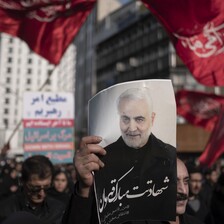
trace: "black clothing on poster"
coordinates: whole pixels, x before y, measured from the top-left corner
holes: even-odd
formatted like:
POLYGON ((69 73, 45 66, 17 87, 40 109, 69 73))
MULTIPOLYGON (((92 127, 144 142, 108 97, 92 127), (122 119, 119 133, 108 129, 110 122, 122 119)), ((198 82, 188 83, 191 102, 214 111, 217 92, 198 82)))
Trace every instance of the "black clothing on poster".
POLYGON ((102 224, 110 222, 119 216, 119 221, 123 222, 127 220, 138 220, 146 217, 155 220, 171 220, 175 218, 176 214, 176 193, 177 189, 176 184, 176 149, 172 146, 163 142, 151 134, 147 143, 141 148, 137 149, 127 146, 122 137, 121 137, 115 142, 105 147, 107 154, 100 159, 105 163, 105 167, 99 171, 95 172, 95 182, 99 212, 102 224))
MULTIPOLYGON (((97 213, 95 201, 93 194, 88 198, 83 198, 74 193, 71 197, 70 200, 69 205, 67 208, 63 218, 62 224, 99 224, 97 216, 97 213)), ((187 214, 185 214, 180 216, 180 224, 202 224, 204 223, 194 217, 187 214)), ((169 222, 165 221, 149 221, 143 220, 145 221, 128 221, 122 224, 169 224, 169 222)))
POLYGON ((40 219, 42 224, 60 224, 65 208, 64 204, 63 204, 59 201, 47 196, 44 201, 40 206, 36 207, 32 206, 27 199, 24 193, 21 191, 14 195, 1 202, 0 207, 0 222, 7 218, 9 216, 13 213, 19 211, 25 211, 30 213, 34 215, 40 219))

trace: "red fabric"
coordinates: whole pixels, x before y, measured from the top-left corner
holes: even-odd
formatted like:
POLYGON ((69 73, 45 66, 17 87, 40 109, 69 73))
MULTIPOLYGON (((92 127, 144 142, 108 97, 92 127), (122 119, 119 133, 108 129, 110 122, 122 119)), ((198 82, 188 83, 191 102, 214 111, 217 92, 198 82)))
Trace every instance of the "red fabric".
POLYGON ((189 123, 202 127, 207 130, 212 131, 218 118, 220 108, 223 103, 224 105, 224 97, 218 95, 200 92, 184 90, 180 90, 176 94, 177 114, 183 116, 189 123))
POLYGON ((204 151, 200 157, 199 156, 199 161, 201 165, 210 167, 224 152, 224 110, 224 106, 221 106, 219 115, 219 119, 217 121, 213 131, 208 142, 204 151))
POLYGON ((41 0, 35 1, 13 0, 0 0, 0 32, 4 32, 20 38, 26 42, 33 51, 45 58, 51 63, 58 64, 66 49, 71 42, 90 12, 97 0, 41 0))
POLYGON ((189 69, 197 81, 208 86, 220 86, 224 85, 224 43, 224 1, 222 0, 141 0, 146 6, 160 21, 163 24, 171 38, 177 53, 189 69))

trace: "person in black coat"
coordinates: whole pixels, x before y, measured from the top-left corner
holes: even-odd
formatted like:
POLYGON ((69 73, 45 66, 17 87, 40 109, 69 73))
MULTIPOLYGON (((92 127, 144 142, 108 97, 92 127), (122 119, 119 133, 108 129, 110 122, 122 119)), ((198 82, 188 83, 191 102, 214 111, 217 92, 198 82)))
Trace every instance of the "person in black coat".
POLYGON ((7 219, 6 219, 1 223, 4 224, 15 224, 19 223, 24 224, 42 224, 40 220, 34 215, 28 212, 24 211, 17 211, 19 212, 15 212, 8 216, 7 219))
POLYGON ((105 164, 105 168, 95 173, 95 178, 97 198, 97 203, 101 216, 102 224, 108 222, 111 218, 108 214, 112 211, 116 211, 117 216, 124 221, 127 219, 141 219, 141 217, 147 215, 153 219, 171 220, 175 215, 176 175, 176 149, 171 145, 165 143, 152 134, 152 128, 156 115, 153 111, 153 103, 147 88, 129 88, 120 95, 117 100, 117 109, 120 121, 119 124, 121 135, 117 141, 105 147, 107 154, 100 159, 105 164), (119 199, 116 194, 119 187, 121 194, 127 194, 119 199), (145 206, 140 208, 138 204, 145 204, 145 206), (122 214, 127 213, 120 218, 121 210, 122 214), (161 203, 164 206, 161 208, 161 203), (161 210, 158 212, 158 207, 161 210))
POLYGON ((214 222, 214 224, 223 224, 224 222, 224 173, 221 173, 221 174, 218 180, 212 195, 211 200, 211 211, 213 216, 214 222))
POLYGON ((66 205, 67 205, 68 202, 70 197, 69 180, 69 178, 67 172, 59 169, 55 171, 53 179, 53 185, 48 192, 48 195, 60 201, 66 205))
POLYGON ((189 175, 190 177, 189 186, 189 190, 190 190, 188 203, 186 208, 186 212, 191 215, 196 217, 207 224, 212 224, 212 217, 210 211, 210 209, 206 204, 203 198, 200 193, 201 193, 203 181, 203 176, 202 172, 200 168, 193 165, 189 165, 188 168, 189 175))
POLYGON ((42 224, 60 224, 65 208, 65 206, 59 201, 49 197, 47 194, 47 192, 51 186, 52 181, 53 169, 53 165, 47 157, 39 155, 37 155, 29 158, 24 161, 22 168, 21 186, 21 190, 15 194, 0 203, 0 222, 8 218, 13 213, 21 211, 25 211, 34 215, 40 220, 42 224))
MULTIPOLYGON (((93 189, 93 183, 94 177, 92 174, 92 170, 96 170, 103 169, 104 165, 97 155, 105 155, 106 151, 102 147, 97 144, 101 141, 101 138, 94 136, 83 137, 80 148, 76 153, 74 164, 76 168, 78 176, 78 181, 77 181, 75 190, 71 197, 69 205, 67 208, 63 218, 63 224, 99 224, 98 219, 93 189)), ((176 211, 176 220, 172 222, 164 221, 155 221, 151 220, 137 221, 130 221, 124 223, 126 224, 190 224, 204 224, 201 221, 185 213, 185 210, 188 198, 188 188, 189 176, 186 168, 183 162, 178 159, 177 162, 177 194, 175 198, 177 198, 176 211)))
POLYGON ((0 183, 0 201, 4 200, 5 199, 13 194, 15 194, 17 192, 19 185, 18 177, 17 176, 17 172, 15 168, 9 168, 9 173, 4 175, 2 181, 2 183, 0 183))
POLYGON ((75 194, 71 197, 70 205, 64 216, 63 223, 81 223, 83 224, 98 223, 98 215, 101 214, 101 223, 109 223, 118 217, 120 222, 130 223, 134 224, 139 223, 162 223, 159 221, 151 221, 152 219, 157 220, 173 220, 174 223, 185 223, 189 216, 184 215, 188 194, 188 182, 189 178, 185 166, 181 171, 177 179, 176 158, 176 151, 174 147, 162 141, 152 134, 152 126, 156 115, 153 111, 151 99, 146 91, 136 88, 132 88, 125 91, 118 99, 117 104, 120 122, 121 137, 115 142, 103 148, 99 144, 103 138, 96 136, 90 136, 82 139, 80 150, 76 150, 74 162, 76 168, 78 180, 75 194), (94 177, 95 181, 96 199, 93 193, 93 187, 94 177), (113 204, 118 208, 114 209, 113 204), (93 176, 92 171, 95 171, 93 176), (95 208, 98 208, 98 213, 95 208), (105 214, 100 212, 106 212, 105 214))

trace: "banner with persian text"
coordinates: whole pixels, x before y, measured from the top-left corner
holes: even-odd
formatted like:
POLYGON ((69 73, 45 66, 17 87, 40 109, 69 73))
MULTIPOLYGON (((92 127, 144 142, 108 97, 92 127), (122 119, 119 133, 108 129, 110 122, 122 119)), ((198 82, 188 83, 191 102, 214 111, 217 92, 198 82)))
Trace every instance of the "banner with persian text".
POLYGON ((24 136, 23 149, 24 147, 24 156, 25 158, 29 157, 33 155, 39 154, 47 156, 54 164, 59 163, 71 163, 73 159, 74 145, 74 98, 72 93, 64 93, 42 92, 25 92, 24 95, 23 118, 24 136))
POLYGON ((224 0, 174 0, 141 0, 145 5, 156 17, 165 28, 175 48, 177 53, 197 81, 202 84, 208 86, 224 86, 223 70, 224 50, 223 44, 224 42, 224 0))

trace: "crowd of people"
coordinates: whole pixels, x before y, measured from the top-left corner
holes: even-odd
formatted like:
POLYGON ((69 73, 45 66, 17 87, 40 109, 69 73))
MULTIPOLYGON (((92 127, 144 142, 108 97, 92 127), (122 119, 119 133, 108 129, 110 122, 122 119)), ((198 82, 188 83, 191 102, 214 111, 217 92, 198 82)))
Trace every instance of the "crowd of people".
POLYGON ((16 159, 1 159, 0 164, 0 223, 18 223, 18 218, 23 219, 28 213, 29 215, 24 223, 31 223, 30 219, 36 219, 35 222, 43 224, 60 224, 65 210, 76 181, 75 171, 72 164, 67 164, 53 165, 49 159, 45 156, 37 155, 38 156, 33 156, 27 159, 23 162, 17 162, 16 159), (29 217, 31 213, 33 217, 29 217))
MULTIPOLYGON (((44 223, 48 224, 71 223, 67 218, 63 222, 61 217, 65 216, 65 212, 69 205, 72 213, 74 209, 73 205, 69 204, 70 198, 74 193, 74 187, 77 180, 73 164, 63 164, 52 166, 51 162, 44 156, 33 156, 23 162, 18 162, 14 159, 5 159, 0 162, 0 223, 8 224, 17 223, 18 219, 22 220, 26 216, 24 223, 44 223)), ((189 184, 189 194, 185 213, 193 216, 205 224, 224 224, 224 168, 222 165, 223 160, 218 160, 211 168, 201 168, 197 166, 191 161, 184 161, 189 174, 188 186, 189 184)), ((86 210, 91 209, 91 207, 86 206, 86 210)))
POLYGON ((28 224, 115 224, 112 214, 116 213, 117 223, 132 224, 166 224, 224 224, 224 171, 223 164, 219 160, 212 168, 200 168, 197 163, 191 160, 184 161, 177 159, 175 147, 156 137, 151 131, 156 117, 151 98, 146 88, 130 88, 123 92, 117 100, 117 111, 119 116, 120 138, 103 148, 100 144, 102 138, 98 136, 88 136, 81 139, 80 147, 75 151, 74 164, 53 165, 49 159, 42 155, 34 155, 21 162, 17 162, 13 159, 1 159, 0 164, 0 224, 15 224, 19 223, 28 224), (174 220, 172 221, 159 221, 157 220, 174 220), (125 194, 120 193, 121 189, 125 194), (127 209, 125 213, 123 209, 127 209))
POLYGON ((153 111, 153 105, 146 89, 132 88, 122 93, 118 99, 117 106, 121 135, 118 140, 103 148, 100 144, 102 138, 98 136, 88 136, 81 138, 80 147, 75 151, 74 164, 61 164, 53 165, 49 159, 42 155, 34 155, 20 162, 15 159, 0 158, 0 224, 15 224, 19 223, 28 224, 107 224, 111 223, 138 224, 224 224, 224 168, 222 159, 218 160, 212 167, 207 168, 198 166, 196 161, 191 158, 181 160, 176 153, 176 148, 156 137, 151 131, 156 115, 153 111), (115 223, 113 215, 118 212, 116 218, 120 220, 115 223), (123 208, 127 209, 127 213, 123 213, 123 208), (161 220, 173 220, 171 221, 159 221, 161 220))
POLYGON ((189 194, 188 203, 186 208, 186 212, 196 217, 201 220, 206 224, 220 224, 224 222, 224 174, 223 159, 219 159, 213 166, 209 168, 201 168, 191 163, 187 163, 187 166, 189 174, 189 194))

